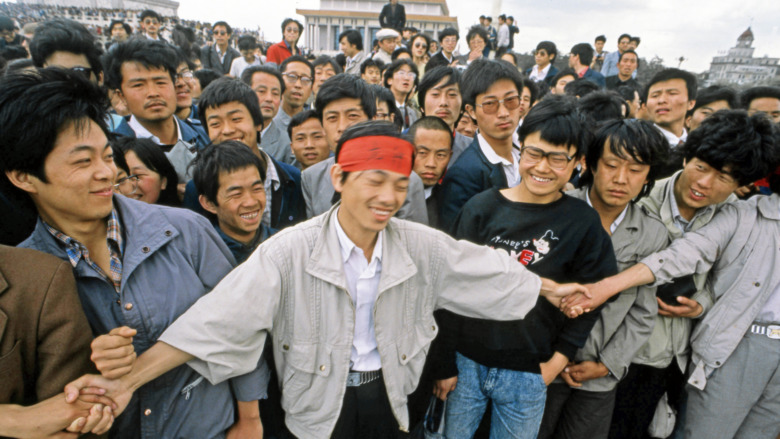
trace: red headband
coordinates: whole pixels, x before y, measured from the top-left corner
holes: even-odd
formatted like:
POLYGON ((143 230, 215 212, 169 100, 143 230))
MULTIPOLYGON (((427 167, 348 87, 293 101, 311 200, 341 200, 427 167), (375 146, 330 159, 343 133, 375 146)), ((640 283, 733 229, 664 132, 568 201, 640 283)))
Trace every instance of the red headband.
POLYGON ((407 141, 396 137, 386 136, 366 136, 349 140, 343 143, 336 160, 343 170, 347 172, 370 170, 384 170, 399 173, 407 176, 411 175, 415 147, 407 141))

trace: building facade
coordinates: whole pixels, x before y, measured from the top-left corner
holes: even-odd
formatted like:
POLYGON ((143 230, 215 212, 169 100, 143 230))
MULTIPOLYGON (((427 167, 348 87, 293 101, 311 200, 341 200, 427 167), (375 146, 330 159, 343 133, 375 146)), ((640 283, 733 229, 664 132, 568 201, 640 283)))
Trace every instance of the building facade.
POLYGON ((754 48, 752 46, 754 39, 752 32, 750 27, 738 37, 737 45, 713 58, 709 72, 708 84, 724 83, 735 84, 753 84, 770 82, 780 74, 780 58, 770 58, 766 55, 761 58, 753 57, 754 48))
MULTIPOLYGON (((350 29, 357 29, 363 37, 365 50, 370 51, 376 34, 380 29, 378 16, 387 0, 320 0, 320 8, 315 10, 305 9, 296 9, 297 13, 305 17, 305 28, 303 45, 315 52, 324 53, 334 53, 338 51, 338 37, 341 32, 350 29)), ((450 17, 446 0, 401 0, 406 12, 406 26, 416 28, 430 37, 437 38, 440 31, 448 27, 458 28, 457 17, 450 17)))

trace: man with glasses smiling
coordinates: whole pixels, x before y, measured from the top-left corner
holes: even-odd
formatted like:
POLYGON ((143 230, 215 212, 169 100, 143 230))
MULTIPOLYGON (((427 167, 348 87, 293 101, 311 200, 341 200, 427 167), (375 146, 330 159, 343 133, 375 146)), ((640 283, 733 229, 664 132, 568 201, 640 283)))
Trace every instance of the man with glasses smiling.
POLYGON ((286 131, 292 117, 307 108, 305 104, 311 95, 314 75, 314 68, 311 63, 302 56, 298 55, 294 55, 284 60, 281 64, 279 68, 285 83, 280 110, 274 119, 274 123, 276 123, 282 131, 286 131))
POLYGON ((513 135, 519 124, 521 114, 520 103, 520 94, 523 89, 523 78, 515 67, 507 63, 491 60, 476 60, 465 72, 462 79, 465 115, 477 120, 479 130, 472 143, 461 155, 460 159, 449 168, 442 184, 442 195, 440 211, 440 225, 443 230, 448 230, 463 205, 473 196, 490 188, 506 188, 515 186, 520 180, 518 165, 520 152, 518 146, 513 144, 513 135))

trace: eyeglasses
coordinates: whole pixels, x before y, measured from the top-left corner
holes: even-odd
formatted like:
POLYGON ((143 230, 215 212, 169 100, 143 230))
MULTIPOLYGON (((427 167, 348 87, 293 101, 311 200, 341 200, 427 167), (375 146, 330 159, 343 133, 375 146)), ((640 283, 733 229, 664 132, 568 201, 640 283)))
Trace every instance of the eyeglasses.
POLYGON ((187 80, 192 80, 194 76, 193 72, 189 70, 184 70, 184 71, 177 73, 176 75, 177 81, 178 79, 187 80))
POLYGON ((524 160, 527 164, 532 165, 539 163, 542 159, 546 158, 550 168, 557 170, 564 170, 567 166, 574 158, 563 152, 546 152, 539 148, 532 146, 525 146, 520 149, 521 160, 524 160))
POLYGON ((416 47, 423 48, 427 48, 428 46, 424 44, 420 43, 417 43, 413 46, 416 47))
POLYGON ((218 35, 228 35, 228 32, 224 31, 214 31, 213 34, 218 35))
POLYGON ((122 194, 126 196, 131 195, 135 193, 137 189, 137 185, 139 178, 137 175, 129 175, 131 176, 124 177, 118 180, 113 186, 114 191, 122 194))
POLYGON ((311 84, 312 82, 312 78, 307 76, 299 76, 295 74, 291 73, 284 73, 283 75, 287 81, 293 84, 297 82, 299 80, 301 81, 302 85, 306 86, 311 84))
POLYGON ((394 73, 397 75, 401 78, 405 78, 414 79, 418 76, 413 72, 403 70, 399 70, 394 73))
POLYGON ((88 80, 90 80, 93 70, 92 68, 84 67, 76 66, 78 67, 74 67, 70 68, 70 72, 71 71, 78 74, 88 80))
POLYGON ((519 107, 520 103, 520 95, 515 95, 499 100, 492 99, 484 101, 482 104, 477 104, 477 106, 482 108, 485 114, 492 114, 497 113, 499 106, 502 102, 506 109, 511 111, 519 107))

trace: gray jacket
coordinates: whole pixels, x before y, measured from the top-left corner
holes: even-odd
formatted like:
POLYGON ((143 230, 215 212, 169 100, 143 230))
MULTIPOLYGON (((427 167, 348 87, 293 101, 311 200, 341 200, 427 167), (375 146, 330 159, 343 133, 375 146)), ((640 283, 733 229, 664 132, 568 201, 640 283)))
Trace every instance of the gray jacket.
POLYGON ((344 73, 360 76, 361 74, 360 68, 362 63, 367 59, 367 54, 363 51, 361 51, 356 54, 354 59, 351 65, 350 65, 345 69, 344 73))
MULTIPOLYGON (((153 205, 116 195, 114 201, 125 237, 121 288, 119 293, 82 258, 74 269, 78 291, 87 319, 96 335, 108 333, 111 329, 125 325, 138 330, 132 341, 136 352, 141 354, 155 343, 164 330, 202 296, 209 292, 232 268, 235 259, 206 218, 187 210, 153 205)), ((180 366, 141 387, 135 394, 126 410, 114 423, 115 438, 219 438, 234 422, 234 397, 245 402, 265 397, 268 380, 268 375, 259 370, 235 380, 214 385, 205 382, 199 374, 187 366, 180 366)), ((68 261, 67 253, 39 220, 34 233, 19 246, 43 251, 68 261)), ((258 365, 257 361, 247 372, 251 372, 258 365)))
MULTIPOLYGON (((624 378, 634 357, 649 338, 656 320, 657 304, 655 297, 655 287, 641 286, 623 291, 612 301, 605 305, 583 348, 578 351, 575 357, 575 362, 590 361, 602 362, 611 373, 606 377, 585 381, 581 389, 588 391, 601 392, 613 390, 620 380, 624 378)), ((626 215, 611 237, 612 242, 618 264, 618 269, 622 271, 636 264, 642 258, 665 248, 668 242, 664 225, 654 216, 648 213, 644 207, 630 203, 627 207, 626 215)), ((579 189, 566 193, 574 197, 585 200, 586 189, 579 189)))
MULTIPOLYGON (((454 164, 459 157, 470 145, 474 141, 473 137, 469 137, 462 134, 457 131, 454 136, 454 139, 452 147, 452 154, 450 160, 448 164, 448 168, 453 164, 454 164)), ((465 118, 469 116, 464 115, 465 118)))
POLYGON ((291 149, 291 141, 285 127, 284 130, 274 118, 271 122, 267 130, 262 136, 260 146, 264 151, 278 161, 288 164, 292 164, 294 160, 294 156, 291 149))
MULTIPOLYGON (((266 334, 272 337, 274 356, 282 392, 281 404, 286 414, 286 425, 295 436, 302 438, 328 438, 337 421, 345 392, 355 325, 355 306, 348 291, 335 224, 335 206, 327 213, 279 232, 260 245, 247 261, 232 272, 209 294, 193 306, 162 335, 160 340, 196 356, 188 364, 212 382, 218 382, 253 369, 263 350, 266 334)), ((392 218, 383 232, 382 269, 374 311, 375 334, 390 406, 402 430, 409 431, 407 397, 417 386, 430 345, 439 330, 432 314, 441 307, 469 317, 502 320, 522 319, 536 304, 541 281, 505 252, 453 239, 441 232, 412 222, 392 218)))
POLYGON ((683 238, 675 240, 669 248, 643 260, 656 277, 656 284, 666 283, 675 278, 693 273, 708 274, 708 283, 712 286, 715 302, 711 309, 696 327, 691 339, 693 371, 689 379, 689 384, 704 390, 708 377, 727 360, 744 336, 768 299, 780 285, 780 251, 780 195, 774 194, 770 196, 755 196, 745 201, 739 201, 723 207, 707 225, 695 232, 686 233, 683 238))
MULTIPOLYGON (((308 168, 301 173, 302 190, 306 206, 306 212, 308 219, 330 210, 332 204, 332 200, 335 192, 330 177, 330 168, 336 162, 333 156, 308 168)), ((424 192, 424 188, 421 178, 413 171, 410 176, 410 182, 406 198, 403 205, 395 215, 399 218, 414 221, 423 224, 428 225, 427 210, 424 192)))
MULTIPOLYGON (((687 365, 690 351, 689 346, 691 330, 693 325, 693 320, 689 318, 667 317, 658 315, 653 331, 647 343, 637 355, 633 362, 659 368, 667 367, 675 357, 678 365, 684 370, 687 365)), ((674 184, 682 171, 678 171, 669 178, 657 181, 650 194, 639 201, 651 213, 659 217, 667 228, 669 243, 683 236, 683 232, 675 225, 672 208, 674 184)), ((693 276, 697 291, 691 298, 700 303, 703 309, 702 316, 711 308, 713 301, 710 288, 706 283, 706 273, 693 276)), ((703 213, 694 218, 690 230, 695 231, 709 223, 717 211, 729 203, 737 200, 733 194, 720 204, 706 207, 703 213)))

